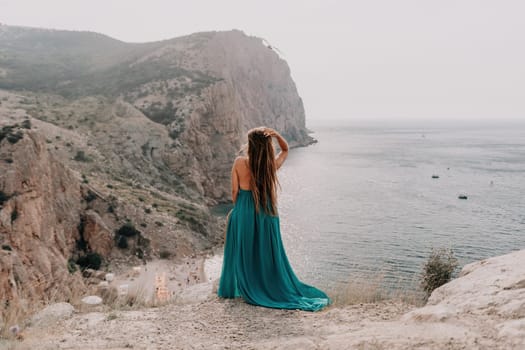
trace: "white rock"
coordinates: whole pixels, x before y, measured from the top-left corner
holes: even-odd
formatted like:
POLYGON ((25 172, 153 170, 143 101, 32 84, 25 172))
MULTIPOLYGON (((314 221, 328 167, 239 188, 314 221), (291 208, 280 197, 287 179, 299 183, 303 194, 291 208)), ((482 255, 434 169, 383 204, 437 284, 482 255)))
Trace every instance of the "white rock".
POLYGON ((129 285, 127 284, 121 284, 123 285, 119 285, 118 290, 118 294, 119 296, 123 296, 128 295, 129 289, 129 285))
POLYGON ((416 309, 402 317, 403 321, 408 322, 412 321, 421 322, 447 322, 451 323, 478 317, 482 319, 492 318, 496 322, 505 322, 500 325, 499 334, 511 345, 515 342, 524 344, 525 350, 525 322, 514 322, 525 317, 525 249, 508 254, 483 260, 466 265, 462 270, 459 277, 435 290, 424 307, 416 309))
POLYGON ((47 324, 55 322, 59 320, 68 318, 72 316, 75 310, 71 304, 64 302, 52 304, 40 311, 31 318, 31 325, 36 326, 47 324))
POLYGON ((20 329, 19 325, 14 325, 9 328, 9 332, 14 335, 16 336, 20 331, 20 329))
POLYGON ((507 315, 521 315, 523 303, 515 301, 523 301, 523 294, 525 283, 525 249, 509 254, 488 259, 470 264, 464 267, 460 277, 435 290, 429 299, 428 304, 433 305, 448 303, 458 312, 471 312, 477 314, 495 313, 507 315))
POLYGON ((107 281, 102 281, 100 282, 99 282, 98 286, 99 288, 103 288, 104 289, 109 287, 109 282, 107 281))
POLYGON ((80 301, 85 304, 95 306, 93 305, 98 305, 102 304, 103 299, 98 296, 86 296, 80 301))
POLYGON ((132 268, 132 274, 135 276, 139 275, 141 272, 142 268, 140 266, 136 266, 132 268))
POLYGON ((452 310, 448 305, 439 305, 429 305, 423 308, 415 310, 404 315, 400 320, 407 321, 412 320, 422 322, 442 322, 447 320, 456 315, 453 308, 452 310))
POLYGON ((107 315, 103 313, 99 312, 90 312, 81 316, 80 321, 84 329, 91 329, 95 327, 99 324, 105 322, 103 321, 107 319, 107 315))
POLYGON ((523 335, 525 332, 525 319, 515 319, 506 321, 498 325, 497 328, 499 330, 498 334, 500 337, 504 337, 518 339, 523 339, 523 335))
POLYGON ((94 273, 94 277, 98 279, 102 279, 101 280, 105 279, 106 273, 103 271, 97 271, 94 273))
POLYGON ((107 273, 105 276, 105 280, 109 282, 113 281, 115 276, 114 275, 113 273, 107 273))

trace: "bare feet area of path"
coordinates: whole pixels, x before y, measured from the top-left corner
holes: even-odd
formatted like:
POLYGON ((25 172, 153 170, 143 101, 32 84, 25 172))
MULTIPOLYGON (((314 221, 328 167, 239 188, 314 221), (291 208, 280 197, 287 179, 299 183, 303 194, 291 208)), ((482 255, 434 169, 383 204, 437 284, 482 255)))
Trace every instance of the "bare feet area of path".
POLYGON ((189 286, 170 303, 156 307, 128 310, 121 309, 76 311, 71 316, 28 327, 22 332, 23 339, 0 344, 7 349, 19 350, 34 349, 223 349, 488 349, 525 349, 525 250, 502 256, 488 259, 465 266, 459 277, 434 291, 426 306, 420 308, 394 301, 344 306, 332 306, 322 311, 313 313, 294 310, 270 309, 249 305, 240 300, 226 300, 215 297, 213 282, 207 281, 189 286))

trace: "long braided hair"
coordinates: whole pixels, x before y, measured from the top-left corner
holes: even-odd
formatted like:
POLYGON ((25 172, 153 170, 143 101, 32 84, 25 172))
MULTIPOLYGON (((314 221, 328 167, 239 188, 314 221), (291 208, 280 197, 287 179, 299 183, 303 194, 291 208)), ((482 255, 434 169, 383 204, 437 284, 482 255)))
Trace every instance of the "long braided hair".
POLYGON ((248 150, 249 166, 251 173, 251 189, 257 212, 259 211, 261 205, 267 214, 277 216, 277 196, 276 189, 278 182, 276 173, 275 154, 271 136, 264 136, 264 128, 256 128, 248 131, 248 150))

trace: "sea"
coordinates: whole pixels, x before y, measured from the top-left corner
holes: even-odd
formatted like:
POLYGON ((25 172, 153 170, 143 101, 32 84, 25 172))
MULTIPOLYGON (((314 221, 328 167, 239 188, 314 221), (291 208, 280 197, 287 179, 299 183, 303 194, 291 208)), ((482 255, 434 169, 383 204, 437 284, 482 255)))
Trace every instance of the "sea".
POLYGON ((525 248, 525 123, 482 125, 478 123, 403 123, 320 121, 308 125, 317 143, 290 151, 288 158, 278 173, 280 188, 278 196, 282 239, 291 264, 300 280, 330 290, 347 283, 374 280, 392 289, 418 289, 423 267, 433 249, 450 249, 458 262, 458 270, 468 263, 525 248))

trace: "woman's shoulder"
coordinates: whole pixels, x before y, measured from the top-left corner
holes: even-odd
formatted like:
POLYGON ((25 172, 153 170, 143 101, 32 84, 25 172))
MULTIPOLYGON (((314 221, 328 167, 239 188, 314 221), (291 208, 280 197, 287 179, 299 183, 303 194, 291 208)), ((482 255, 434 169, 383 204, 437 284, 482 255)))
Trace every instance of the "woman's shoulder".
POLYGON ((248 157, 243 156, 239 156, 235 159, 233 167, 238 170, 241 174, 242 173, 246 172, 249 167, 248 162, 248 157))
POLYGON ((246 164, 247 160, 248 162, 248 157, 246 156, 237 156, 234 161, 234 164, 246 164))

